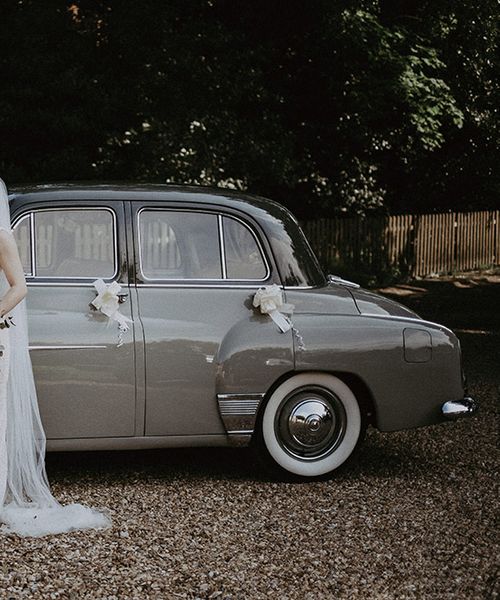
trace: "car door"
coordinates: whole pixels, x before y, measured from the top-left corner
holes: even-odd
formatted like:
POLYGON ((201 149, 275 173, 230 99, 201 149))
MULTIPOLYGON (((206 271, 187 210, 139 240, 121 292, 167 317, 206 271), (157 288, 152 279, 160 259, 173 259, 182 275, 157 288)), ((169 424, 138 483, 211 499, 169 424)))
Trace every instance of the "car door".
MULTIPOLYGON (((217 376, 223 377, 224 366, 218 362, 218 352, 228 333, 242 323, 258 336, 258 329, 254 329, 251 302, 256 290, 265 283, 279 282, 272 264, 254 227, 239 216, 207 208, 155 202, 150 204, 135 202, 131 206, 134 229, 138 309, 144 335, 146 374, 145 393, 146 403, 145 434, 150 436, 163 435, 208 435, 226 433, 218 412, 216 384, 217 376)), ((268 371, 291 368, 293 355, 291 334, 280 336, 270 327, 276 354, 285 359, 276 361, 277 367, 267 366, 268 371)), ((244 347, 240 353, 242 379, 234 382, 234 390, 243 389, 245 366, 250 369, 258 342, 255 338, 253 348, 247 353, 244 347)), ((244 390, 259 394, 265 386, 262 381, 258 389, 244 390)), ((246 340, 236 342, 244 345, 246 340)))
POLYGON ((28 288, 27 302, 30 350, 42 419, 48 439, 58 439, 132 436, 135 432, 135 388, 134 325, 123 336, 123 344, 118 348, 117 324, 100 312, 91 308, 89 304, 97 296, 93 281, 100 277, 107 283, 117 281, 122 287, 123 297, 120 312, 132 319, 128 288, 126 234, 123 202, 117 201, 90 201, 76 202, 52 201, 11 207, 13 227, 25 271, 28 288))

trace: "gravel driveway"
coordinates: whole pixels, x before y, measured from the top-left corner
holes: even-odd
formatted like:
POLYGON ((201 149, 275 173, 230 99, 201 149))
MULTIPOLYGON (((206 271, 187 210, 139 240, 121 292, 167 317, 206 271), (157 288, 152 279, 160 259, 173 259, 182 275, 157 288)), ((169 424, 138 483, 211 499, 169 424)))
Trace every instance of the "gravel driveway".
POLYGON ((47 466, 54 493, 63 503, 75 501, 112 508, 114 528, 104 532, 81 532, 28 540, 16 536, 0 537, 0 598, 295 598, 314 600, 324 598, 440 598, 495 599, 499 593, 498 494, 498 417, 500 337, 500 280, 485 281, 427 281, 384 291, 423 314, 456 329, 462 342, 470 392, 481 401, 481 412, 471 420, 386 435, 370 429, 364 446, 352 468, 326 483, 286 484, 265 480, 255 471, 245 450, 204 449, 133 452, 48 454, 47 466))

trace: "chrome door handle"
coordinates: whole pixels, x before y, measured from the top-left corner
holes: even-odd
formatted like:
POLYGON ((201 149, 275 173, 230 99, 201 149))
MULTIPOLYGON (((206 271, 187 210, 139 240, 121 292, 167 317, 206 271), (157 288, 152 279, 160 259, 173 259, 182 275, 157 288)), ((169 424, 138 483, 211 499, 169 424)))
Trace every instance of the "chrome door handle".
MULTIPOLYGON (((94 282, 97 294, 93 301, 89 303, 91 310, 95 311, 101 309, 103 302, 103 295, 106 294, 108 288, 111 284, 106 285, 102 280, 94 282), (98 301, 95 305, 96 299, 98 301)), ((123 304, 127 300, 129 293, 124 291, 120 291, 116 293, 111 292, 112 296, 115 300, 115 302, 117 298, 119 304, 123 304)), ((112 282, 114 289, 116 289, 116 284, 121 285, 117 282, 112 282)), ((109 302, 110 298, 108 296, 104 302, 109 302)), ((122 289, 119 286, 118 289, 122 289)))

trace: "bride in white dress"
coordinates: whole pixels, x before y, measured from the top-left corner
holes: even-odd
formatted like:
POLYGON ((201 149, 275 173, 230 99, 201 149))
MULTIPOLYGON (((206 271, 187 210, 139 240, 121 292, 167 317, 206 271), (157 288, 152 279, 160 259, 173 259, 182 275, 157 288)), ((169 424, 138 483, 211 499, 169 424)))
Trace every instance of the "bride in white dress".
POLYGON ((0 534, 13 533, 23 536, 39 536, 66 532, 79 529, 103 529, 112 526, 108 510, 88 507, 79 504, 61 505, 51 493, 45 468, 46 439, 40 416, 28 344, 28 332, 25 297, 27 290, 23 269, 14 237, 10 225, 10 214, 7 191, 4 183, 0 178, 0 534))

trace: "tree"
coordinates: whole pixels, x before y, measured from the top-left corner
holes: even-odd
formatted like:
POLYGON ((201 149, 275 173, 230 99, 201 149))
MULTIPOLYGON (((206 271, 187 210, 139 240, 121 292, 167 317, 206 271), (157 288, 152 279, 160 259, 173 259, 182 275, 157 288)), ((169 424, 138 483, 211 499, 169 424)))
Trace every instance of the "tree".
POLYGON ((9 0, 0 23, 3 81, 8 82, 0 93, 0 133, 6 144, 0 152, 0 165, 5 178, 35 180, 103 178, 209 184, 235 187, 270 196, 288 205, 302 218, 344 210, 354 212, 488 207, 497 201, 500 185, 494 166, 498 161, 498 8, 493 0, 434 1, 356 0, 337 2, 331 0, 301 1, 175 0, 111 1, 87 0, 34 2, 9 0))

